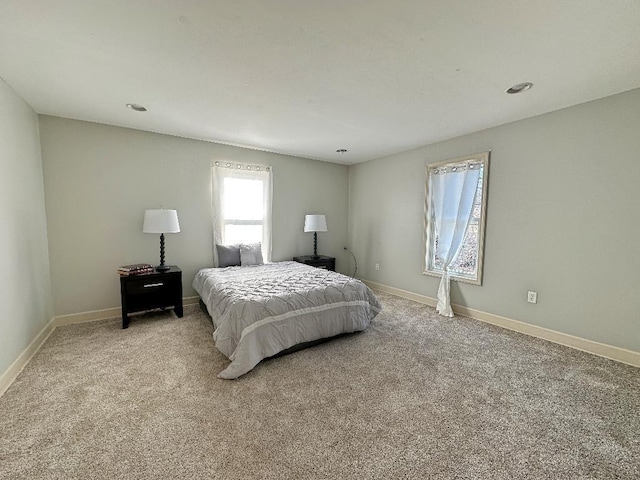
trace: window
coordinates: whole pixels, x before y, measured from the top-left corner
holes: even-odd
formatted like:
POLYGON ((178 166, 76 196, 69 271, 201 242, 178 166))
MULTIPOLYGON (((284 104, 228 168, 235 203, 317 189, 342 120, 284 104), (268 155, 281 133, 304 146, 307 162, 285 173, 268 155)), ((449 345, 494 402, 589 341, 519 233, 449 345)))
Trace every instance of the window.
POLYGON ((441 276, 448 260, 448 272, 450 278, 478 285, 482 285, 482 269, 489 161, 489 151, 434 164, 428 164, 425 201, 425 253, 423 265, 425 274, 441 276))
POLYGON ((214 227, 214 243, 220 245, 257 243, 261 242, 264 261, 270 261, 271 247, 271 210, 272 170, 269 166, 252 165, 224 162, 214 162, 212 169, 212 196, 214 227))
POLYGON ((230 176, 225 178, 222 191, 222 203, 224 227, 222 237, 224 244, 254 243, 262 241, 263 231, 264 209, 263 201, 264 193, 263 181, 249 178, 238 178, 230 176))

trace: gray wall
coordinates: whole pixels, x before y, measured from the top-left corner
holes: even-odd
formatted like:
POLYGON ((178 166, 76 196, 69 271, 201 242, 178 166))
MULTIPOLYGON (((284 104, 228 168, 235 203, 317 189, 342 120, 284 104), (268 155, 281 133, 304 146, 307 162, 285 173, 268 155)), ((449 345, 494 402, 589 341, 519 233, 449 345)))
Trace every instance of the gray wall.
POLYGON ((166 235, 166 258, 168 264, 176 264, 183 269, 183 296, 195 295, 191 283, 198 269, 212 265, 211 185, 210 166, 213 159, 272 165, 274 174, 273 223, 273 261, 289 260, 295 255, 312 253, 313 235, 302 231, 306 212, 327 214, 329 232, 319 234, 319 252, 337 257, 337 270, 348 270, 351 266, 342 248, 347 242, 348 167, 344 166, 169 136, 42 115, 40 122, 54 307, 55 315, 66 314, 120 306, 119 281, 115 270, 119 265, 140 262, 159 263, 159 235, 142 234, 142 221, 145 208, 177 208, 181 227, 180 234, 166 235))
POLYGON ((42 168, 37 115, 7 84, 0 80, 0 197, 0 265, 0 303, 2 310, 0 317, 0 374, 4 373, 41 330, 51 318, 51 296, 42 168))
POLYGON ((349 242, 359 259, 359 277, 431 297, 436 297, 438 279, 421 275, 425 164, 492 149, 490 170, 483 287, 452 282, 452 301, 457 304, 619 347, 640 351, 640 107, 640 89, 607 98, 350 167, 349 242), (526 290, 538 291, 538 304, 526 304, 526 290), (380 263, 380 271, 374 271, 374 263, 380 263))

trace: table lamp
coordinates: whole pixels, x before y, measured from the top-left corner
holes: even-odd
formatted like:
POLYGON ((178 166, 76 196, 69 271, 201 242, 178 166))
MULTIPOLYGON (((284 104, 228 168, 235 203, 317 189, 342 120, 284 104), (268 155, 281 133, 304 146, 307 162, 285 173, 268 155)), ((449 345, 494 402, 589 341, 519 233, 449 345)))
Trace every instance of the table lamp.
POLYGON ((157 271, 166 271, 171 268, 165 265, 164 242, 164 233, 176 233, 180 232, 179 222, 176 210, 166 209, 147 209, 144 216, 143 229, 143 233, 160 233, 160 264, 156 268, 157 271))
POLYGON ((314 251, 313 258, 317 259, 319 256, 317 253, 317 232, 327 232, 327 226, 326 219, 325 215, 317 214, 312 215, 306 215, 305 218, 304 232, 314 232, 314 251))

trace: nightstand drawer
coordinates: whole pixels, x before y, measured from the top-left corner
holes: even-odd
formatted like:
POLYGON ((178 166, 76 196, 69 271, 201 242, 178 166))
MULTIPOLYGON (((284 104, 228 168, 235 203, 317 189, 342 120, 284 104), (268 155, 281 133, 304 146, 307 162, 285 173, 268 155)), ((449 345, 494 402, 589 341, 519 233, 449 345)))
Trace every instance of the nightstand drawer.
POLYGON ((313 263, 309 263, 309 265, 311 265, 317 268, 326 269, 332 269, 333 267, 333 262, 319 261, 320 262, 313 263))
POLYGON ((126 293, 131 295, 146 294, 160 290, 164 288, 170 288, 173 284, 177 283, 176 280, 167 278, 161 279, 154 278, 144 279, 136 279, 127 283, 126 288, 126 293))

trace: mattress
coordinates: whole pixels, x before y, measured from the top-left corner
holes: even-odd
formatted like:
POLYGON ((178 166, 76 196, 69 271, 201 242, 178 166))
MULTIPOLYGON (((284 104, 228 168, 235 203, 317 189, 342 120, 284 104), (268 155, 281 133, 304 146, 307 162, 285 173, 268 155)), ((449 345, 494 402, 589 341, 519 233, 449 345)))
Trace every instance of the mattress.
POLYGON ((358 331, 366 329, 370 322, 381 310, 381 305, 371 290, 359 280, 334 272, 313 267, 295 262, 279 262, 255 266, 200 269, 194 280, 193 286, 205 304, 212 318, 215 330, 213 334, 216 347, 232 361, 227 368, 218 374, 219 378, 232 379, 245 374, 262 360, 298 344, 358 331))

